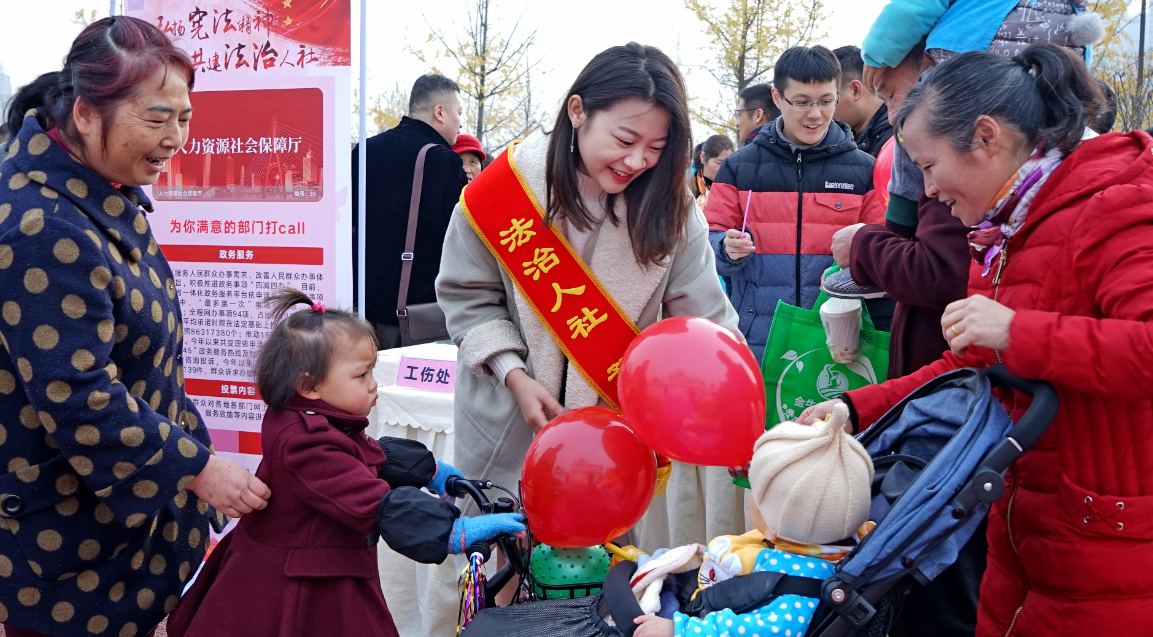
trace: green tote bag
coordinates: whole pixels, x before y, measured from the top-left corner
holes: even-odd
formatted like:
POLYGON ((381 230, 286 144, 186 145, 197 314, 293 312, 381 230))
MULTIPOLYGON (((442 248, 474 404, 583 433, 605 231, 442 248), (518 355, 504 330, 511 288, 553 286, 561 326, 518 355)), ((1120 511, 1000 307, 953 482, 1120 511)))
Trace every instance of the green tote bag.
MULTIPOLYGON (((794 420, 807 408, 824 401, 837 398, 843 393, 871 384, 886 382, 889 362, 889 333, 876 330, 863 303, 859 353, 856 363, 845 364, 834 362, 828 347, 819 309, 830 297, 821 292, 812 310, 800 308, 778 301, 761 365, 761 371, 766 391, 766 430, 782 422, 794 420)), ((734 484, 748 488, 747 478, 734 478, 734 484)), ((825 272, 825 277, 839 270, 835 265, 825 272)))
POLYGON ((887 380, 890 333, 877 331, 864 309, 859 354, 856 362, 845 364, 835 362, 826 343, 826 336, 818 309, 829 298, 822 294, 813 310, 801 309, 778 300, 761 366, 766 389, 766 429, 778 423, 795 419, 807 408, 821 402, 839 397, 842 393, 887 380))

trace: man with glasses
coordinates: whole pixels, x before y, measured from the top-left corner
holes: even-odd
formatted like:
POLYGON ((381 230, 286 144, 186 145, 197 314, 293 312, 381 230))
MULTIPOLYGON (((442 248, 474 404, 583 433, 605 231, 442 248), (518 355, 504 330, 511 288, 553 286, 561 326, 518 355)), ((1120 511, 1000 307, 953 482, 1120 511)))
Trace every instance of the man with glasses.
POLYGON ((775 66, 772 95, 781 115, 761 129, 754 141, 727 158, 718 173, 705 210, 720 275, 732 277, 731 299, 740 316, 740 327, 758 360, 762 356, 776 304, 780 300, 799 307, 812 307, 818 295, 823 271, 831 265, 831 236, 842 227, 862 222, 880 222, 885 212, 873 192, 873 157, 858 149, 849 126, 831 121, 837 104, 841 70, 837 57, 825 47, 793 47, 782 54, 775 66))
POLYGON ((738 106, 735 113, 738 130, 738 140, 742 140, 742 146, 751 144, 759 133, 763 126, 774 121, 782 113, 773 101, 772 88, 768 83, 762 83, 749 86, 740 93, 738 106))

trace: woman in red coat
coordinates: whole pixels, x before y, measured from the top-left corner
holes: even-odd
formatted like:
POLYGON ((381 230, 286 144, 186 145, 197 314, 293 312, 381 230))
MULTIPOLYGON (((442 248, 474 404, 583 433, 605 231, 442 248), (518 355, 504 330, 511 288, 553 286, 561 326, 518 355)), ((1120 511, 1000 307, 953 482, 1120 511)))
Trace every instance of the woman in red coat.
MULTIPOLYGON (((948 306, 941 327, 952 351, 908 377, 846 393, 858 427, 864 429, 915 388, 947 370, 1004 363, 1012 374, 1050 382, 1062 401, 1057 416, 1043 438, 1008 470, 1006 494, 991 509, 988 526, 989 560, 980 593, 978 635, 1148 635, 1153 621, 1153 290, 1153 138, 1142 132, 1097 136, 1084 131, 1101 99, 1083 64, 1053 45, 1034 45, 1013 60, 986 53, 963 54, 933 70, 908 96, 896 120, 910 155, 925 174, 926 193, 954 207, 952 213, 974 229, 969 238, 975 260, 970 273, 969 297, 948 306)), ((1030 399, 1021 393, 998 394, 1014 420, 1026 410, 1030 399)), ((805 423, 830 411, 826 402, 801 415, 805 423)))
POLYGON ((260 353, 255 372, 259 392, 269 407, 262 424, 262 462, 256 473, 277 495, 259 515, 245 516, 214 550, 195 581, 168 619, 167 630, 171 637, 365 635, 392 637, 398 634, 384 600, 378 578, 376 542, 379 534, 395 551, 424 563, 442 562, 449 553, 462 553, 471 542, 524 531, 521 514, 495 514, 463 519, 445 491, 446 477, 459 474, 449 464, 437 462, 420 442, 390 438, 375 441, 366 435, 367 415, 376 400, 377 385, 372 375, 377 349, 375 329, 354 315, 340 310, 328 310, 299 291, 286 288, 268 298, 274 323, 297 303, 311 306, 279 322, 260 353), (419 491, 424 486, 441 495, 440 499, 419 491))

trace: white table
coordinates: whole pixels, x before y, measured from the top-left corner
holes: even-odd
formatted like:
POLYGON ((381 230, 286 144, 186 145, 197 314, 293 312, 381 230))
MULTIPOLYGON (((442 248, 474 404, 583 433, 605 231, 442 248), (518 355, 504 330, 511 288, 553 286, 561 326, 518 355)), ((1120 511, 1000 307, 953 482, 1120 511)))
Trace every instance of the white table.
MULTIPOLYGON (((431 450, 438 459, 452 464, 454 445, 454 394, 417 390, 395 385, 401 357, 456 361, 457 349, 454 345, 434 343, 380 351, 373 374, 378 383, 378 401, 370 416, 370 433, 373 437, 388 436, 418 440, 431 450)), ((401 637, 437 637, 455 634, 459 601, 458 578, 466 563, 463 557, 450 555, 442 565, 422 565, 396 554, 382 541, 378 547, 378 562, 383 593, 401 637)))
POLYGON ((432 343, 379 352, 373 374, 378 383, 378 401, 370 420, 377 427, 376 436, 389 436, 419 440, 429 448, 437 458, 452 462, 453 452, 454 394, 419 390, 395 385, 398 369, 402 357, 455 361, 457 357, 457 347, 450 344, 432 343))

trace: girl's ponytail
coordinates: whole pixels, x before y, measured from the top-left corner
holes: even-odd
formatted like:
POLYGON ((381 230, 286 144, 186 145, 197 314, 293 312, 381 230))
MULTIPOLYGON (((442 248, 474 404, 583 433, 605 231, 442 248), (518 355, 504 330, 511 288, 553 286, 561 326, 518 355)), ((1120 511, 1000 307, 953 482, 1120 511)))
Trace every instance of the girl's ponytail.
POLYGON ((269 309, 268 318, 273 326, 270 336, 261 349, 254 366, 254 379, 262 398, 271 409, 283 409, 298 392, 311 390, 324 381, 332 360, 342 343, 369 341, 374 349, 378 348, 378 339, 374 328, 353 313, 338 309, 328 309, 298 289, 283 287, 261 300, 260 305, 269 309), (309 307, 289 315, 289 311, 301 304, 309 307))
POLYGON ((1013 59, 1033 77, 1043 109, 1043 125, 1040 131, 1040 137, 1047 147, 1056 147, 1066 154, 1072 152, 1080 142, 1087 127, 1097 119, 1103 105, 1104 99, 1098 82, 1091 77, 1084 63, 1065 48, 1051 44, 1037 44, 1027 48, 1024 52, 1013 59))
POLYGON ((273 324, 279 323, 290 310, 297 305, 302 304, 312 307, 317 304, 306 294, 298 289, 288 287, 282 287, 276 292, 267 296, 260 304, 271 308, 268 317, 273 324))

